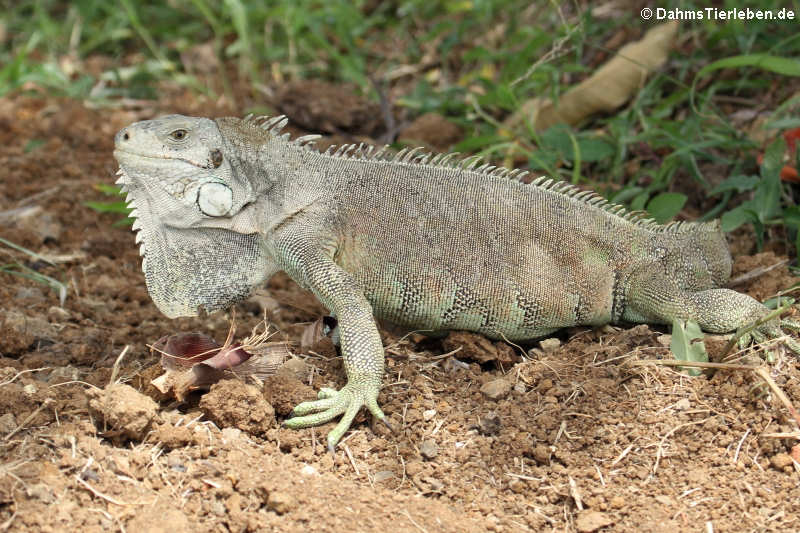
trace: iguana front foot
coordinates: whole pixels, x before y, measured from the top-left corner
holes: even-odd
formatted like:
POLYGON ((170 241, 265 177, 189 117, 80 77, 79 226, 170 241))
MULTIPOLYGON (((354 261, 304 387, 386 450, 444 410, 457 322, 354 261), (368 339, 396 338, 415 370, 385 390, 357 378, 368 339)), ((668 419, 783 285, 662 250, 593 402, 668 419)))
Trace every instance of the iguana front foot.
POLYGON ((348 383, 340 391, 330 388, 322 388, 318 394, 318 400, 301 403, 294 408, 292 412, 293 417, 284 421, 285 426, 294 429, 299 429, 319 425, 329 421, 340 415, 344 415, 334 429, 328 433, 327 440, 328 449, 332 452, 347 430, 361 407, 365 406, 375 418, 387 424, 386 417, 378 405, 377 398, 381 383, 362 383, 348 383))
POLYGON ((796 332, 800 332, 800 323, 787 319, 774 319, 758 326, 751 331, 743 334, 738 341, 739 348, 743 349, 747 347, 752 343, 760 344, 773 339, 782 339, 782 342, 795 354, 800 355, 800 343, 790 336, 784 333, 783 329, 796 332))

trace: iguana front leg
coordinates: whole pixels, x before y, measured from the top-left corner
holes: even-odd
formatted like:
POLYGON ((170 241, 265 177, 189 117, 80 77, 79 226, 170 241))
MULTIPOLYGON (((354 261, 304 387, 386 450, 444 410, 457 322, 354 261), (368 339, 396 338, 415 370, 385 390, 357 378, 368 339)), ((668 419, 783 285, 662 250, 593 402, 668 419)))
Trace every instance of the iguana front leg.
MULTIPOLYGON (((673 319, 693 320, 705 331, 713 333, 728 333, 749 325, 765 317, 771 310, 750 296, 726 288, 717 288, 698 291, 690 291, 680 288, 676 282, 654 268, 629 278, 624 312, 621 318, 635 322, 671 323, 673 319)), ((800 324, 789 320, 780 320, 776 318, 765 322, 740 338, 740 347, 745 347, 753 340, 760 342, 785 336, 784 342, 794 352, 800 354, 800 343, 783 333, 782 328, 796 331, 800 329, 800 324)))
POLYGON ((358 284, 349 274, 337 265, 325 251, 327 247, 312 240, 301 243, 291 243, 281 247, 280 254, 284 259, 286 272, 302 285, 311 290, 337 319, 341 352, 347 377, 347 384, 339 391, 327 388, 320 389, 318 400, 299 404, 293 411, 293 417, 285 421, 285 426, 296 429, 318 425, 343 415, 340 421, 327 437, 328 448, 332 451, 349 427, 361 407, 365 406, 377 419, 386 422, 384 414, 378 406, 377 399, 384 371, 384 352, 371 307, 358 284))

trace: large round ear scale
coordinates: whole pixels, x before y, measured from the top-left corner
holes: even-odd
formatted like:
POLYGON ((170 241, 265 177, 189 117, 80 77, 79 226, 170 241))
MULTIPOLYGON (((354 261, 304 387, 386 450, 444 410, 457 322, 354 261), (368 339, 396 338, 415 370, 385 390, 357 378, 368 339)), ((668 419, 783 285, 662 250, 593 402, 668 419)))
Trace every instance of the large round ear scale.
POLYGON ((197 198, 197 204, 202 213, 208 216, 215 217, 227 216, 233 204, 233 194, 231 188, 224 184, 216 182, 210 182, 202 185, 199 190, 197 198))

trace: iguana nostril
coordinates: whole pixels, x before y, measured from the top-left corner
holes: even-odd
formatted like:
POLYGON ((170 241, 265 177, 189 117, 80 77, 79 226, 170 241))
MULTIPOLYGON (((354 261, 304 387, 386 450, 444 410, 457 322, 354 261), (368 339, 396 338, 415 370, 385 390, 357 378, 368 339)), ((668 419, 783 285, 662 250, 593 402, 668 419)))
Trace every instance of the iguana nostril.
POLYGON ((124 138, 122 139, 127 141, 129 139, 129 135, 126 131, 121 138, 124 138))

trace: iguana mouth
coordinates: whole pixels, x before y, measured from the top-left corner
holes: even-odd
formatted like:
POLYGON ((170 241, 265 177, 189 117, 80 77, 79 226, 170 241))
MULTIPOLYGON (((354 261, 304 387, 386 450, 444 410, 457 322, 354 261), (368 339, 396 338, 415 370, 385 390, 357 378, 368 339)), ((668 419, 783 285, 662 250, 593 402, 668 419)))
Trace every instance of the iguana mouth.
POLYGON ((185 158, 154 154, 145 154, 129 150, 119 148, 115 148, 113 154, 117 161, 120 161, 120 155, 123 158, 131 156, 142 159, 159 160, 171 160, 184 162, 195 167, 203 169, 213 168, 207 163, 203 164, 195 162, 185 158))

